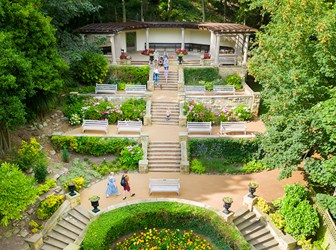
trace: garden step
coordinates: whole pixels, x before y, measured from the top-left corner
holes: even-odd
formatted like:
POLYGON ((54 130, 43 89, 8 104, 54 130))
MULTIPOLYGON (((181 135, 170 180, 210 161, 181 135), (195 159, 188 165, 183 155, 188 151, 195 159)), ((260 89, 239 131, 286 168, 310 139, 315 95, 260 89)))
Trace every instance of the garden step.
POLYGON ((279 244, 277 245, 265 248, 263 249, 266 250, 281 250, 279 246, 279 244))
POLYGON ((162 168, 160 167, 165 168, 180 168, 180 164, 179 163, 173 164, 157 163, 154 164, 150 163, 148 165, 149 168, 162 168))
POLYGON ((181 158, 179 154, 173 155, 167 155, 163 154, 165 155, 150 155, 149 154, 148 159, 153 160, 174 160, 179 159, 181 158))
POLYGON ((244 236, 247 241, 250 241, 254 239, 262 236, 266 234, 268 234, 271 232, 265 227, 263 228, 262 228, 258 230, 254 231, 254 232, 244 236))
POLYGON ((180 152, 174 152, 164 153, 164 154, 159 152, 155 152, 155 153, 148 154, 148 158, 151 157, 173 157, 177 158, 175 157, 180 157, 180 152))
POLYGON ((56 247, 60 249, 64 249, 68 244, 63 242, 61 242, 52 238, 47 237, 42 241, 49 245, 54 246, 52 247, 56 247))
POLYGON ((74 240, 62 234, 57 233, 56 231, 52 230, 47 236, 51 239, 53 239, 61 242, 67 244, 69 244, 74 242, 74 240))
POLYGON ((243 229, 240 229, 240 231, 244 237, 255 232, 260 230, 264 228, 266 226, 260 221, 258 222, 250 225, 250 226, 243 229))
POLYGON ((85 217, 90 221, 90 215, 88 211, 88 210, 83 207, 79 205, 75 207, 74 206, 74 210, 75 210, 81 214, 85 217))
POLYGON ((175 126, 179 124, 180 123, 172 121, 168 123, 163 121, 155 121, 151 123, 154 125, 160 125, 175 126))
POLYGON ((269 241, 254 245, 255 249, 260 250, 276 249, 280 250, 281 249, 278 246, 279 244, 274 238, 273 240, 269 240, 269 241), (273 248, 276 247, 277 247, 279 248, 273 248))
POLYGON ((180 152, 180 148, 174 147, 170 148, 168 147, 163 148, 165 147, 160 148, 154 147, 149 147, 148 150, 148 152, 162 152, 160 153, 167 152, 180 152))
POLYGON ((89 219, 83 215, 79 212, 75 210, 71 210, 70 212, 69 210, 69 214, 73 217, 77 219, 77 220, 85 225, 87 225, 89 223, 90 219, 89 219))
POLYGON ((254 225, 253 224, 258 222, 259 220, 259 218, 257 218, 254 216, 255 217, 250 217, 250 218, 244 221, 238 225, 236 225, 239 230, 242 230, 250 226, 250 225, 254 225))
POLYGON ((41 248, 41 250, 55 250, 64 249, 62 248, 56 247, 48 244, 44 242, 44 244, 41 248))
POLYGON ((234 220, 235 219, 246 213, 251 212, 245 207, 241 207, 235 212, 234 216, 234 220))
POLYGON ((63 215, 63 219, 72 225, 80 229, 81 231, 85 229, 86 225, 81 222, 80 222, 76 219, 70 215, 69 214, 64 216, 63 215))
POLYGON ((78 235, 82 232, 82 229, 81 229, 65 220, 62 220, 59 222, 58 223, 59 226, 65 228, 63 229, 67 229, 72 232, 78 235))
POLYGON ((155 160, 151 159, 149 165, 165 164, 170 166, 171 165, 180 165, 180 161, 182 160, 178 159, 171 159, 163 160, 165 159, 155 160))
POLYGON ((163 146, 168 145, 180 145, 180 143, 178 142, 167 141, 163 141, 155 142, 157 141, 153 141, 149 143, 151 144, 149 145, 159 145, 157 146, 165 145, 163 146))
POLYGON ((268 233, 263 235, 259 237, 257 237, 253 239, 248 241, 250 244, 255 245, 263 243, 271 240, 275 238, 273 236, 269 231, 268 233))
POLYGON ((80 235, 74 232, 69 229, 64 228, 58 225, 57 225, 52 229, 56 232, 63 235, 68 237, 74 240, 80 235))
POLYGON ((149 171, 152 172, 180 172, 180 168, 162 168, 164 167, 157 168, 153 167, 149 167, 149 171))
POLYGON ((242 214, 240 217, 234 219, 234 222, 237 227, 239 226, 239 224, 251 218, 257 216, 254 213, 250 212, 242 214))

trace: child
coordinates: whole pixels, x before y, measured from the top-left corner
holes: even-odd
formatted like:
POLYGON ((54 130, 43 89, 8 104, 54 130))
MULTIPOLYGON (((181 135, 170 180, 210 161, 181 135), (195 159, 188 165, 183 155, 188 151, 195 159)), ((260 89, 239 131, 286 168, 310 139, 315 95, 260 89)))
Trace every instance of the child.
POLYGON ((170 120, 171 116, 170 118, 171 115, 171 112, 169 108, 168 108, 166 112, 166 119, 167 121, 170 120))

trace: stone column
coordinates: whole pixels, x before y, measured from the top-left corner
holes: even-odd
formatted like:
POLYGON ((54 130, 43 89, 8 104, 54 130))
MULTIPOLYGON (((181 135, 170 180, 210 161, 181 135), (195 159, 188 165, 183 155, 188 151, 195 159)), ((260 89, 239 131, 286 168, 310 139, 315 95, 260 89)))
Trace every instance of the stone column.
POLYGON ((244 52, 242 65, 246 65, 247 59, 248 46, 249 42, 249 34, 247 34, 246 36, 245 34, 245 39, 243 47, 243 52, 244 52))
POLYGON ((116 55, 115 40, 115 35, 113 34, 111 35, 110 36, 111 47, 112 59, 112 65, 117 65, 116 59, 116 55))
POLYGON ((179 135, 180 144, 181 148, 181 156, 180 169, 181 173, 186 174, 190 173, 189 172, 189 163, 187 155, 187 144, 188 134, 185 132, 180 132, 179 135))
POLYGON ((64 196, 66 196, 66 200, 68 200, 70 204, 70 207, 73 208, 81 204, 80 198, 80 194, 78 192, 74 192, 77 193, 73 196, 70 196, 68 192, 66 195, 64 196))
POLYGON ((216 42, 215 35, 213 31, 210 31, 210 45, 209 52, 212 58, 215 56, 215 52, 216 42))
POLYGON ((146 49, 150 50, 149 49, 149 28, 146 28, 146 49))
POLYGON ((185 49, 185 29, 183 28, 181 28, 181 49, 185 49))
POLYGON ((215 51, 214 60, 214 66, 218 66, 219 64, 219 56, 220 40, 220 35, 218 34, 217 33, 215 37, 216 41, 215 51))

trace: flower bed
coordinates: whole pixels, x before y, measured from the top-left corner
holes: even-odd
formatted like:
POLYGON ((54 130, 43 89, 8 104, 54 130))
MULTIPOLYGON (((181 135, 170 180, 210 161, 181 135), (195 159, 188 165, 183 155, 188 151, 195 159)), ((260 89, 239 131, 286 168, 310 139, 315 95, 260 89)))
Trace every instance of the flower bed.
POLYGON ((146 49, 144 50, 142 50, 141 53, 142 55, 146 55, 147 56, 151 54, 154 54, 154 50, 150 49, 151 50, 146 49))
POLYGON ((123 242, 117 242, 115 250, 132 249, 145 249, 149 248, 154 250, 155 249, 170 249, 174 250, 185 249, 199 249, 210 250, 214 248, 205 240, 200 236, 194 233, 193 230, 189 231, 181 231, 178 229, 174 231, 169 229, 165 229, 159 230, 154 228, 152 229, 147 229, 143 232, 137 233, 139 234, 134 233, 131 237, 127 239, 123 242))

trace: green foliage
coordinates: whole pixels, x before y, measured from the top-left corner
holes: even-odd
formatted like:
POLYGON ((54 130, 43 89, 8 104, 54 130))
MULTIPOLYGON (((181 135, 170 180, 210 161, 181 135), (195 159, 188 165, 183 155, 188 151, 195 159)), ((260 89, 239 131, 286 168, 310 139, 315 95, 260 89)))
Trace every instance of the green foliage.
POLYGON ((122 112, 122 120, 142 120, 145 115, 146 107, 146 101, 143 99, 127 99, 127 100, 123 102, 121 108, 120 108, 122 112))
POLYGON ((210 107, 205 107, 203 103, 196 103, 196 102, 192 100, 188 100, 190 101, 185 102, 184 107, 184 115, 188 116, 187 117, 187 121, 198 122, 206 122, 213 121, 215 120, 214 115, 215 114, 211 111, 210 107))
POLYGON ((65 116, 69 118, 70 119, 72 114, 75 114, 81 117, 82 119, 82 108, 87 105, 86 102, 87 102, 85 97, 80 96, 76 95, 67 95, 64 101, 64 104, 62 110, 65 116))
POLYGON ((91 52, 83 52, 82 57, 78 60, 73 60, 71 63, 71 71, 73 72, 75 79, 81 83, 88 85, 92 85, 98 83, 102 83, 107 75, 108 69, 108 61, 102 54, 91 52))
POLYGON ((225 83, 228 85, 234 85, 236 90, 241 89, 242 87, 241 81, 242 81, 241 77, 239 75, 235 74, 231 75, 228 75, 225 80, 225 83))
POLYGON ((139 161, 142 159, 143 155, 143 150, 141 146, 135 145, 134 146, 130 146, 124 147, 120 154, 120 157, 118 161, 117 166, 121 166, 123 169, 128 170, 133 170, 137 168, 138 166, 139 161))
POLYGON ((32 233, 34 234, 38 232, 40 230, 44 228, 43 224, 38 224, 36 221, 32 220, 31 220, 28 225, 29 225, 30 228, 32 233))
POLYGON ((185 85, 201 85, 199 84, 201 81, 208 82, 212 82, 216 80, 221 78, 219 74, 219 69, 215 67, 204 67, 200 68, 184 68, 184 75, 185 85))
POLYGON ((1 218, 0 223, 6 227, 11 219, 19 219, 23 216, 21 214, 29 205, 34 204, 37 197, 37 189, 34 184, 35 184, 33 178, 25 175, 18 169, 17 165, 12 165, 5 162, 1 164, 0 171, 0 211, 1 218))
POLYGON ((198 159, 193 159, 191 163, 190 170, 195 173, 200 174, 201 174, 205 173, 206 169, 205 168, 202 164, 203 163, 197 160, 198 159))
POLYGON ((81 189, 80 188, 84 185, 85 188, 92 180, 101 178, 101 176, 97 171, 93 170, 90 169, 88 163, 84 161, 85 162, 80 162, 78 158, 75 158, 73 161, 72 166, 69 170, 67 174, 60 177, 59 180, 62 186, 66 187, 68 182, 75 182, 77 185, 76 189, 77 188, 81 189), (84 183, 83 185, 81 184, 82 180, 80 178, 84 178, 84 183))
POLYGON ((47 218, 51 217, 54 212, 60 207, 64 200, 64 195, 59 195, 57 196, 52 194, 52 195, 49 196, 44 200, 40 202, 37 211, 37 217, 42 220, 49 219, 47 218))
POLYGON ((271 214, 270 213, 270 218, 271 220, 274 224, 279 230, 283 230, 284 226, 285 228, 286 222, 283 216, 280 214, 276 212, 271 214))
POLYGON ((41 150, 41 145, 37 142, 36 138, 32 137, 29 143, 23 140, 22 140, 20 148, 18 151, 18 158, 16 162, 19 166, 21 170, 26 171, 30 169, 35 166, 35 164, 41 161, 46 161, 46 156, 41 150))
POLYGON ((285 193, 279 212, 284 218, 286 222, 284 229, 285 232, 290 234, 297 239, 299 239, 303 237, 307 238, 316 234, 317 229, 319 226, 319 220, 318 215, 316 211, 312 206, 307 199, 308 197, 308 192, 305 187, 299 184, 295 184, 291 185, 286 185, 285 189, 285 193))
POLYGON ((41 195, 47 192, 52 188, 56 186, 56 181, 52 179, 49 179, 47 178, 44 184, 40 184, 37 188, 38 192, 38 195, 41 195))
POLYGON ((304 166, 305 171, 307 172, 309 176, 309 180, 313 182, 322 186, 336 187, 336 156, 334 156, 329 159, 324 161, 319 159, 309 158, 305 161, 304 166))
POLYGON ((247 173, 251 173, 260 172, 265 170, 269 170, 270 168, 268 166, 264 165, 262 161, 259 161, 253 160, 244 164, 242 168, 241 167, 241 172, 247 173))
POLYGON ((64 147, 62 150, 62 161, 66 163, 68 163, 70 160, 70 156, 68 151, 67 148, 64 147))
POLYGON ((84 187, 85 181, 86 180, 82 177, 78 177, 74 178, 70 180, 69 179, 66 183, 66 186, 65 186, 68 190, 68 184, 70 183, 74 183, 75 185, 75 189, 77 192, 84 187))
POLYGON ((35 180, 39 183, 44 183, 48 174, 48 168, 47 170, 48 165, 46 164, 48 164, 46 160, 39 160, 35 165, 33 169, 34 175, 35 180))
POLYGON ((75 113, 73 115, 72 113, 69 119, 70 126, 71 124, 72 126, 81 124, 81 119, 80 115, 79 115, 75 113))
POLYGON ((270 207, 270 206, 264 198, 260 197, 258 197, 257 200, 256 206, 264 213, 268 214, 269 213, 271 208, 270 207))
POLYGON ((112 78, 119 82, 124 82, 134 84, 146 85, 149 73, 149 67, 147 66, 138 67, 136 66, 113 66, 109 68, 109 73, 108 75, 114 77, 112 78))
POLYGON ((318 205, 325 209, 328 209, 333 218, 336 220, 336 197, 334 196, 318 193, 316 196, 316 201, 318 205))
POLYGON ((237 107, 232 110, 231 111, 233 115, 234 115, 236 120, 241 121, 246 121, 252 118, 252 114, 250 109, 245 104, 241 104, 237 106, 237 107))
POLYGON ((227 224, 212 211, 190 205, 168 202, 157 202, 155 203, 147 203, 132 205, 114 210, 106 213, 90 224, 82 244, 83 250, 92 249, 109 249, 111 242, 118 240, 121 236, 129 234, 145 228, 161 228, 187 230, 194 230, 197 234, 206 235, 217 248, 222 249, 235 249, 243 250, 250 249, 249 245, 231 225, 227 224))
POLYGON ((100 156, 106 154, 112 154, 119 155, 121 151, 125 146, 134 145, 136 144, 136 140, 127 138, 113 138, 93 137, 89 137, 85 136, 81 137, 65 136, 51 136, 51 140, 56 150, 60 150, 62 148, 66 147, 67 149, 75 151, 76 153, 93 155, 96 156, 100 156))

